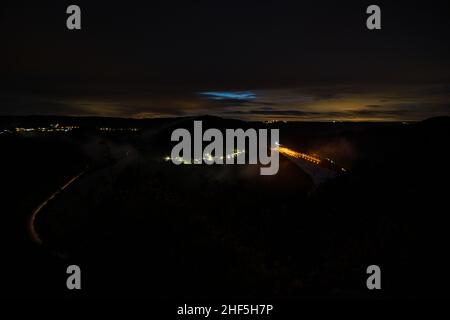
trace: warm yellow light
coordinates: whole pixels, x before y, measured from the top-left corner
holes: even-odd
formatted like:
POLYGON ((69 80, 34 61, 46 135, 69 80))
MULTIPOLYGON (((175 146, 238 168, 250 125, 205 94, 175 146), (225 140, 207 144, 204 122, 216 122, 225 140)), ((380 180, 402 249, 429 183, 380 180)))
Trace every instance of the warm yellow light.
POLYGON ((322 161, 321 160, 317 158, 303 153, 297 152, 288 148, 282 146, 278 146, 278 151, 282 154, 292 157, 300 159, 304 159, 313 163, 318 164, 322 161))

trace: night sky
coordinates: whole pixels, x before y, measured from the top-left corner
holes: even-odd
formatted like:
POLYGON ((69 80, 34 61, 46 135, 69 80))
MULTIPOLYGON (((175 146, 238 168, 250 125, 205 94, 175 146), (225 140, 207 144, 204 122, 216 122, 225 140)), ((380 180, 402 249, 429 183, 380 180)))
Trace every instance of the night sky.
POLYGON ((0 115, 66 115, 136 117, 184 116, 206 114, 245 119, 335 120, 418 120, 441 115, 450 115, 450 5, 448 1, 374 1, 193 1, 60 1, 18 1, 3 2, 0 6, 0 115), (82 31, 71 31, 66 28, 66 7, 71 4, 80 5, 82 12, 82 31), (382 12, 382 30, 369 31, 366 27, 366 7, 371 4, 380 5, 382 12))

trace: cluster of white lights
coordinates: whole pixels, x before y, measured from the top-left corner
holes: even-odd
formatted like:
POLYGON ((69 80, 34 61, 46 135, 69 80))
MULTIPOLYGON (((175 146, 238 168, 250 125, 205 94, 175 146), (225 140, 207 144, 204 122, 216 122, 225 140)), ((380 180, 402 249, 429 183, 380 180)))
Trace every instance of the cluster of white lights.
MULTIPOLYGON (((201 164, 203 159, 203 161, 214 162, 217 160, 221 160, 222 161, 225 159, 229 159, 236 158, 241 154, 245 153, 245 150, 236 150, 236 151, 230 154, 225 155, 227 156, 222 156, 216 157, 208 153, 205 153, 202 159, 194 158, 193 163, 196 164, 201 164)), ((181 157, 176 157, 172 159, 171 157, 167 156, 166 158, 165 156, 165 161, 171 161, 171 160, 185 164, 192 164, 191 160, 187 160, 181 157)))

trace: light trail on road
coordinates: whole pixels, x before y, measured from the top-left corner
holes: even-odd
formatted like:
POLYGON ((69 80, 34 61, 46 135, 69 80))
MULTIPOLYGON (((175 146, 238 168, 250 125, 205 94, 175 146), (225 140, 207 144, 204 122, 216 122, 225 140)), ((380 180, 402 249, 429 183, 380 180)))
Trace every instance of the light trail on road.
POLYGON ((37 207, 32 213, 29 219, 28 223, 28 227, 31 238, 36 244, 41 245, 43 244, 42 238, 39 235, 36 229, 35 224, 37 215, 41 212, 44 207, 46 207, 49 202, 73 183, 86 172, 84 171, 73 177, 65 184, 37 207))
POLYGON ((310 155, 298 152, 283 146, 278 146, 277 149, 281 154, 292 157, 306 160, 315 164, 319 164, 321 161, 319 158, 311 156, 310 155))

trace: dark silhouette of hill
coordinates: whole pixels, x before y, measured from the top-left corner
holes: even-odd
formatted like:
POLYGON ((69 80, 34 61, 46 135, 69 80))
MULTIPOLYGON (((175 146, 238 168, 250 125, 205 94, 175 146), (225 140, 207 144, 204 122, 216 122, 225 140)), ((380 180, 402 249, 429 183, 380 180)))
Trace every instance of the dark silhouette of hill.
POLYGON ((80 125, 80 130, 61 134, 6 134, 0 136, 2 184, 4 199, 1 206, 4 243, 11 244, 3 252, 4 288, 13 295, 72 296, 60 285, 65 283, 64 267, 69 263, 80 263, 88 276, 89 282, 83 294, 88 297, 116 296, 185 297, 247 297, 296 298, 389 297, 446 296, 448 261, 446 253, 448 240, 446 211, 449 175, 447 160, 450 123, 448 116, 413 123, 253 123, 207 116, 168 119, 127 119, 60 117, 0 117, 1 127, 21 125, 46 125, 50 122, 60 122, 69 125, 80 125), (258 167, 174 166, 162 160, 171 147, 170 134, 177 127, 192 129, 194 119, 202 120, 205 128, 239 128, 257 127, 280 128, 281 142, 306 152, 314 152, 347 164, 350 171, 309 194, 309 181, 302 171, 286 159, 281 158, 279 175, 271 177, 259 177, 258 167), (89 171, 86 177, 51 203, 37 220, 37 227, 47 245, 39 249, 27 237, 26 222, 30 211, 70 177, 87 167, 89 171), (370 294, 365 287, 365 267, 376 263, 382 267, 382 294, 370 294), (102 126, 129 126, 141 128, 138 133, 103 133, 94 129, 102 126), (68 257, 53 255, 54 251, 66 253, 68 257))

